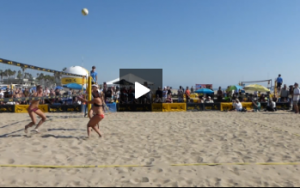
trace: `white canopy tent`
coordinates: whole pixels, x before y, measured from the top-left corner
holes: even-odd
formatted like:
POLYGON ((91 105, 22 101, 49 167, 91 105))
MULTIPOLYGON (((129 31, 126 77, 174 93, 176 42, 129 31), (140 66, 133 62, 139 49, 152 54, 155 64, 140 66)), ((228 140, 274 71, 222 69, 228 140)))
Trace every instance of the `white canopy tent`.
POLYGON ((121 79, 119 78, 116 79, 111 81, 107 82, 107 85, 115 85, 114 83, 119 81, 123 79, 129 82, 133 83, 137 82, 141 84, 145 84, 143 83, 147 82, 149 86, 150 85, 154 85, 154 83, 146 80, 137 76, 133 74, 128 74, 124 76, 121 79))

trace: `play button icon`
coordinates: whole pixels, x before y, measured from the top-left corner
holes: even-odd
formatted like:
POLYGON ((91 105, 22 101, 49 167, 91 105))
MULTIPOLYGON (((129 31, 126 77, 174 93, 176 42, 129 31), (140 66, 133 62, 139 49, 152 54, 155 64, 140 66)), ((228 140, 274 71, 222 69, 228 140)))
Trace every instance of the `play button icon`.
POLYGON ((150 89, 144 86, 137 82, 135 82, 135 99, 137 99, 146 94, 150 92, 150 89))

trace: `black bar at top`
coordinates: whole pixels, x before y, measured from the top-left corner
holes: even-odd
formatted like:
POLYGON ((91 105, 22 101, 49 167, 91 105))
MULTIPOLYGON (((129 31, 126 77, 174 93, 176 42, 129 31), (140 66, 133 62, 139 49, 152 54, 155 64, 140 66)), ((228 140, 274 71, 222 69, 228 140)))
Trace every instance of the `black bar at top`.
POLYGON ((0 63, 6 64, 9 65, 17 66, 21 68, 31 69, 35 70, 42 71, 50 73, 58 73, 62 75, 66 75, 71 76, 82 77, 86 75, 81 75, 66 73, 61 71, 57 71, 49 69, 39 67, 30 65, 17 62, 4 59, 0 58, 0 63))

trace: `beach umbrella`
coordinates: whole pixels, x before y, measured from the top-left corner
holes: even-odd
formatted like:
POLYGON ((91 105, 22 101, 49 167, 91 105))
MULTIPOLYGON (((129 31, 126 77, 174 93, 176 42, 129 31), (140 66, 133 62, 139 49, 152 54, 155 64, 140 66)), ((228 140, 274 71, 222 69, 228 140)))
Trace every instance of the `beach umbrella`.
POLYGON ((72 83, 62 86, 65 88, 77 90, 82 90, 82 85, 74 83, 72 83))
POLYGON ((245 90, 252 91, 266 92, 270 92, 270 90, 263 86, 256 84, 252 84, 254 85, 249 85, 245 87, 245 90))
POLYGON ((215 92, 211 90, 206 88, 203 88, 198 90, 197 89, 196 93, 201 94, 212 94, 215 92))
POLYGON ((237 85, 232 85, 232 87, 231 85, 229 89, 226 90, 229 91, 234 91, 232 90, 236 91, 243 90, 245 89, 241 86, 237 85))
POLYGON ((57 90, 62 90, 64 88, 62 86, 58 86, 54 89, 56 90, 59 89, 57 90))

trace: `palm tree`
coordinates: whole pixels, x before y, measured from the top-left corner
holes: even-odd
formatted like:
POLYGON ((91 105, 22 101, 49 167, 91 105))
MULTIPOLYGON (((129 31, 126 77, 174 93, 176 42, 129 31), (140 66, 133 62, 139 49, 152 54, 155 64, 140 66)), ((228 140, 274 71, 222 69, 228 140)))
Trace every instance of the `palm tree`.
POLYGON ((0 75, 2 81, 4 75, 4 71, 2 70, 0 70, 0 75))
POLYGON ((21 71, 19 70, 17 74, 17 77, 20 81, 23 77, 23 75, 21 71))

